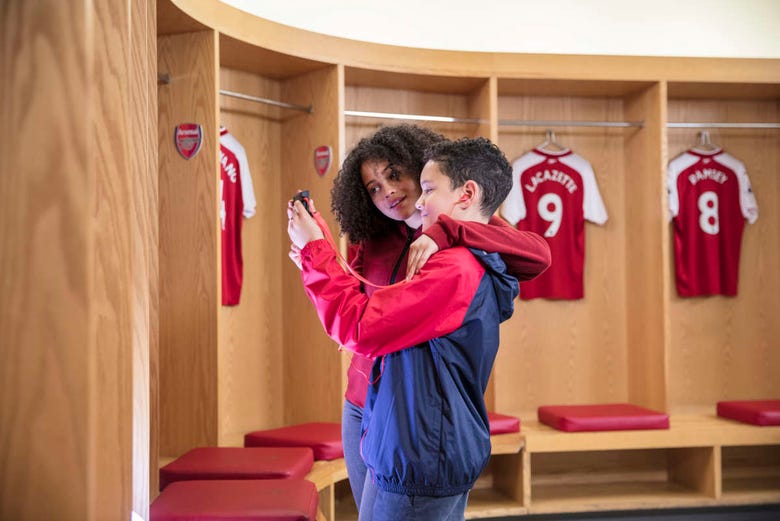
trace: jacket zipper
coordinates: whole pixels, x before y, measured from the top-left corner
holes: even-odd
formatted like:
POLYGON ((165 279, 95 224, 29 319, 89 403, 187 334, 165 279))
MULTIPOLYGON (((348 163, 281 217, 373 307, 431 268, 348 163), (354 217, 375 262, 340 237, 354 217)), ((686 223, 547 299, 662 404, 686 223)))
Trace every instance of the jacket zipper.
POLYGON ((392 272, 391 277, 389 283, 394 285, 402 261, 408 250, 412 241, 413 241, 416 230, 407 227, 407 237, 406 242, 402 251, 398 259, 392 272))

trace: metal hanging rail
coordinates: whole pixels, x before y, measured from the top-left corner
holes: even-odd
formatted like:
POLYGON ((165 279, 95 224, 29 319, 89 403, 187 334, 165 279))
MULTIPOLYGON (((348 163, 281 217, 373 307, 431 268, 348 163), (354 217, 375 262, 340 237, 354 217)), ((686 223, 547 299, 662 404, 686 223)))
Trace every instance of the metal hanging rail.
MULTIPOLYGON (((312 105, 306 106, 298 105, 255 96, 248 95, 234 91, 219 89, 219 94, 244 100, 271 105, 284 108, 305 112, 310 114, 313 113, 313 109, 312 105)), ((170 74, 166 73, 158 73, 158 85, 163 84, 170 84, 172 80, 170 74)))
POLYGON ((547 121, 541 120, 498 120, 498 126, 518 126, 541 127, 621 127, 619 128, 634 127, 640 128, 644 127, 644 121, 630 122, 593 121, 559 120, 547 121))
POLYGON ((699 122, 670 122, 666 124, 668 128, 701 128, 705 129, 710 128, 728 128, 751 129, 780 129, 780 123, 719 123, 715 122, 711 123, 699 122))
POLYGON ((393 113, 344 110, 344 116, 373 118, 386 119, 394 119, 420 121, 455 123, 482 124, 488 121, 476 118, 462 118, 442 116, 437 116, 393 113))
POLYGON ((306 106, 298 105, 249 95, 227 90, 220 90, 219 94, 244 100, 261 103, 294 110, 305 112, 310 114, 313 113, 313 109, 312 105, 306 106))

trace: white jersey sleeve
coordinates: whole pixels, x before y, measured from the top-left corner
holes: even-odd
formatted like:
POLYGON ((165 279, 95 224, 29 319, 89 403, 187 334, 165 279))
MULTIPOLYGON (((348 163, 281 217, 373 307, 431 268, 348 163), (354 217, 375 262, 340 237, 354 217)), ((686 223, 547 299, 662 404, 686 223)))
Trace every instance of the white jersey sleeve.
POLYGON ((583 215, 585 219, 596 224, 602 225, 607 221, 608 217, 606 209, 599 191, 594 172, 589 162, 577 154, 570 155, 561 157, 560 161, 580 173, 583 185, 583 215))
POLYGON ((221 142, 237 157, 242 196, 243 208, 242 213, 245 218, 250 218, 255 215, 256 207, 256 201, 247 156, 245 149, 237 139, 232 134, 228 133, 221 136, 221 142))
POLYGON ((741 212, 744 218, 752 225, 758 218, 758 208, 754 193, 752 191, 745 165, 739 160, 727 153, 721 153, 712 159, 718 162, 730 169, 736 174, 739 186, 741 212))

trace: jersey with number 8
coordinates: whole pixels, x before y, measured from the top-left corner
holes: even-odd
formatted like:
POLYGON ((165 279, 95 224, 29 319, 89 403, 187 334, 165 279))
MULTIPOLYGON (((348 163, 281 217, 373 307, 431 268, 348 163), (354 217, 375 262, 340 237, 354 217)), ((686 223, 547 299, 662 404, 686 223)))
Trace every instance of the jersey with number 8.
POLYGON ((720 294, 732 296, 737 294, 740 251, 745 218, 752 224, 758 218, 758 210, 744 164, 720 149, 709 151, 690 149, 670 162, 668 176, 669 210, 674 229, 674 249, 677 293, 683 297, 689 297, 720 294))
POLYGON ((583 278, 585 243, 585 219, 601 225, 607 221, 607 214, 599 192, 592 167, 585 159, 568 149, 558 152, 535 149, 518 158, 513 165, 514 177, 512 189, 501 209, 502 216, 519 229, 533 231, 544 236, 551 247, 552 264, 544 273, 532 280, 520 283, 520 297, 524 299, 542 298, 559 299, 578 299, 584 296, 583 278))

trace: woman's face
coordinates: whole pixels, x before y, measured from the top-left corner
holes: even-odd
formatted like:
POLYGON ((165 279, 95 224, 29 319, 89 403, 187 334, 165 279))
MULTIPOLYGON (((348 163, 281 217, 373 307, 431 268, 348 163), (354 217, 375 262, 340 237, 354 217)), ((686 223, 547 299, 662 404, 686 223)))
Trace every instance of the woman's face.
POLYGON ((412 227, 416 227, 420 224, 415 222, 420 216, 414 204, 422 192, 417 181, 402 167, 390 164, 388 160, 366 160, 361 166, 361 175, 364 185, 377 209, 388 218, 398 221, 404 221, 412 227))

